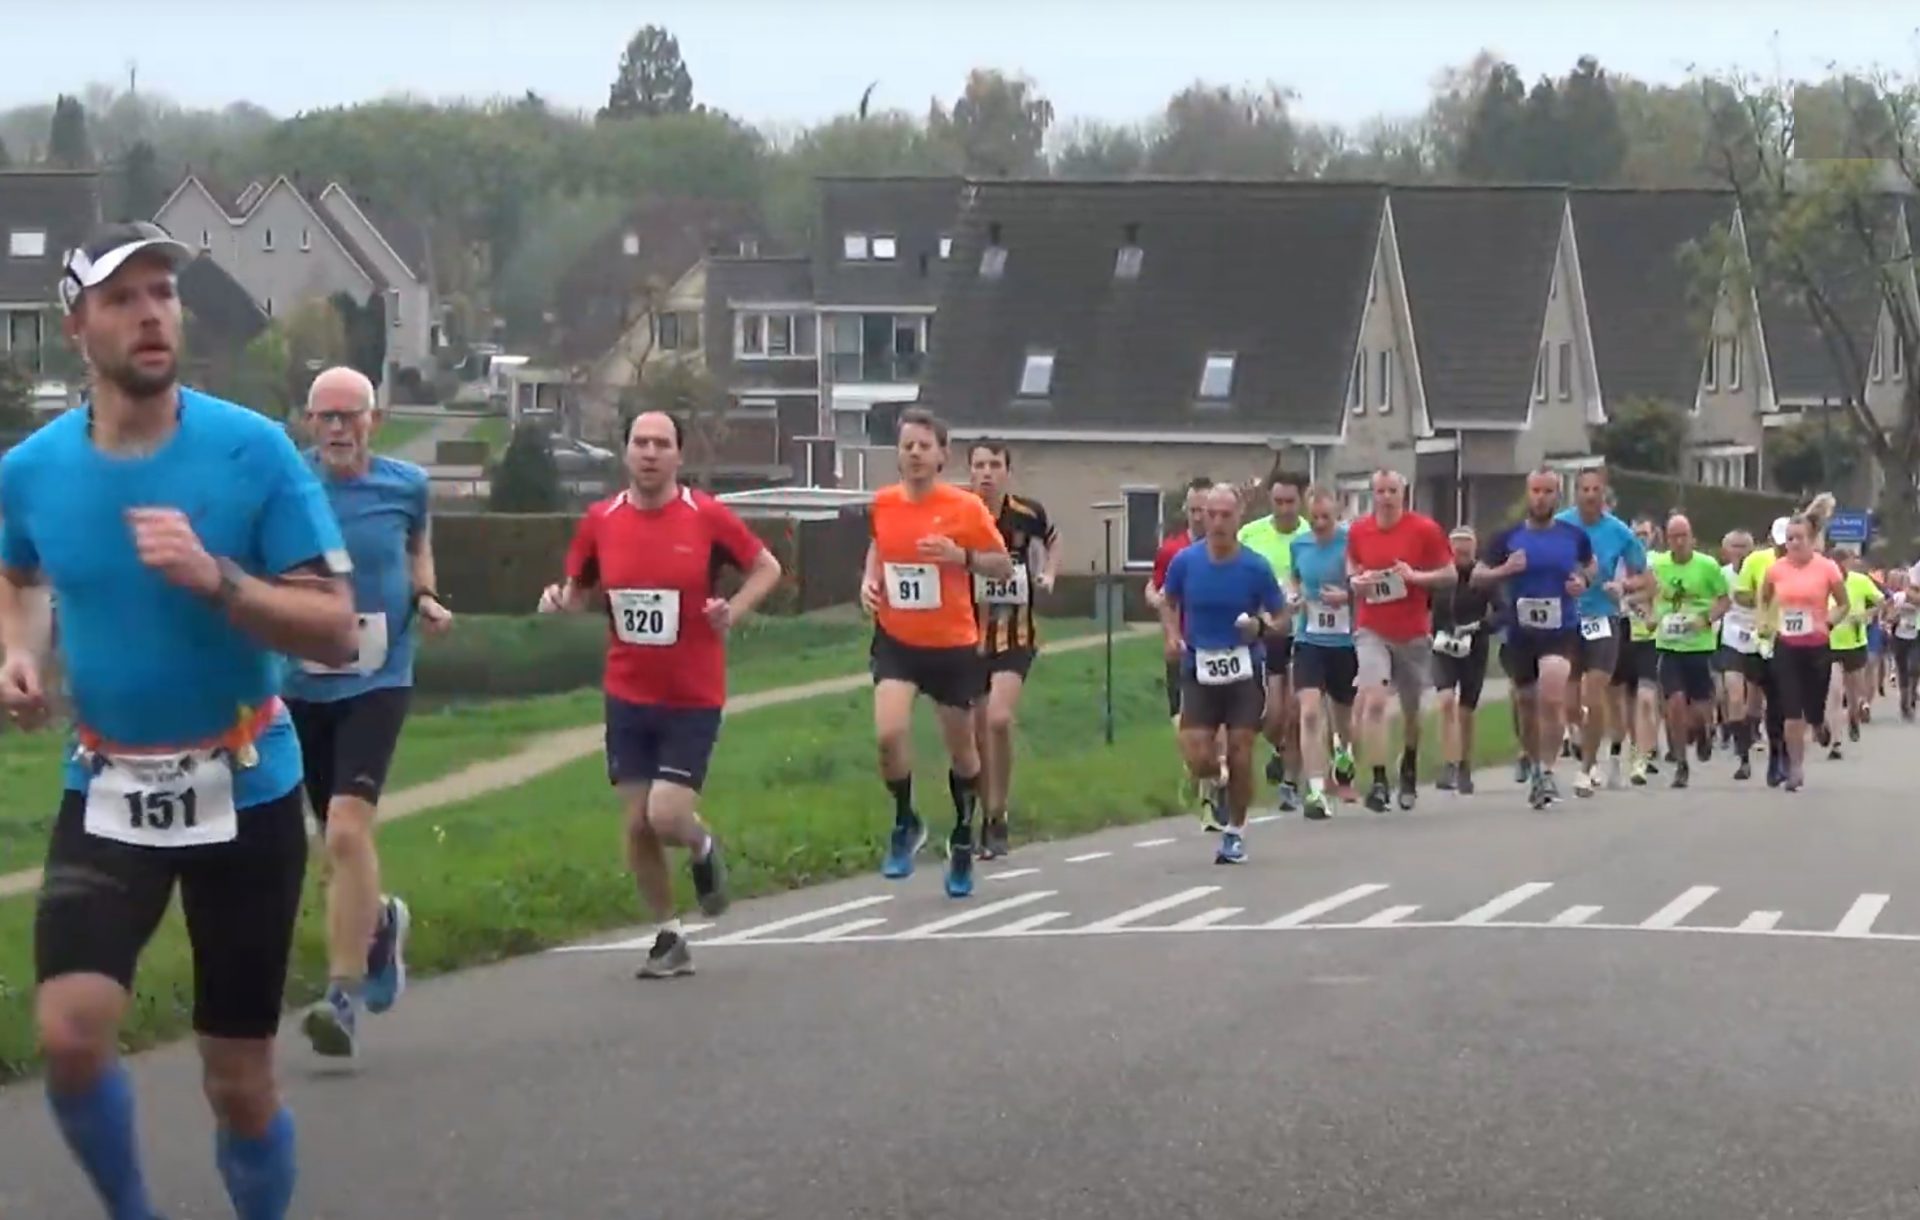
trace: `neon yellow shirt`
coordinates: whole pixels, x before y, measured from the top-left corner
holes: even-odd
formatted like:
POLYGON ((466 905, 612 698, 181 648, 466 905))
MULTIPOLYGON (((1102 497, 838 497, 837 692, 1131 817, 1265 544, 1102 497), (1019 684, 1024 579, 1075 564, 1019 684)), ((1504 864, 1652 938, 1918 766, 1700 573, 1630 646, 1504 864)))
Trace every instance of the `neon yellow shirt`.
POLYGON ((1268 561, 1277 579, 1284 588, 1292 573, 1292 561, 1291 546, 1294 539, 1311 534, 1311 528, 1304 517, 1300 519, 1293 531, 1282 533, 1270 514, 1241 527, 1237 540, 1244 546, 1256 552, 1268 561))
POLYGON ((1846 575, 1849 610, 1846 620, 1832 628, 1829 645, 1833 651, 1851 651, 1867 647, 1866 623, 1869 611, 1885 602, 1885 596, 1871 578, 1862 572, 1852 571, 1846 575))
MULTIPOLYGON (((1626 599, 1625 604, 1630 630, 1630 640, 1638 642, 1655 640, 1656 622, 1653 603, 1657 593, 1657 587, 1626 599)), ((1655 570, 1656 565, 1670 561, 1671 553, 1667 551, 1649 551, 1648 556, 1649 571, 1655 570)))

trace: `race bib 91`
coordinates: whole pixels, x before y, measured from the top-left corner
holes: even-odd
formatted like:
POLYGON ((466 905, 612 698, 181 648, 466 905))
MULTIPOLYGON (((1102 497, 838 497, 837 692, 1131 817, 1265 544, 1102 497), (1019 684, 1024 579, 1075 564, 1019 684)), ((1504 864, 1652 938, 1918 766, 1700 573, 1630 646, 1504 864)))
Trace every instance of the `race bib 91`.
POLYGON ((1203 685, 1218 686, 1251 679, 1254 674, 1250 651, 1245 645, 1228 649, 1200 649, 1195 652, 1196 679, 1203 685))
POLYGON ((88 783, 83 824, 88 835, 142 847, 173 849, 230 842, 237 836, 237 811, 234 801, 232 769, 224 754, 212 751, 197 751, 180 754, 110 758, 88 783))
POLYGON ((608 593, 616 638, 630 645, 654 647, 671 646, 677 642, 680 629, 680 594, 679 590, 615 589, 608 593))
POLYGON ((888 563, 884 565, 883 575, 888 603, 895 610, 916 611, 938 610, 941 605, 941 587, 936 565, 888 563))

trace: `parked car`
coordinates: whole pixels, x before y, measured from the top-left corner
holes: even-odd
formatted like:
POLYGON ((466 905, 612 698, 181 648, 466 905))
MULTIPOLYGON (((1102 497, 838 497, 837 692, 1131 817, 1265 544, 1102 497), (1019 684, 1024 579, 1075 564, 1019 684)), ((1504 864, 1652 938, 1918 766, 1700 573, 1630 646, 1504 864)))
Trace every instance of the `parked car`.
POLYGON ((579 478, 605 474, 616 461, 616 456, 612 451, 584 441, 559 435, 549 436, 549 449, 561 478, 579 478))

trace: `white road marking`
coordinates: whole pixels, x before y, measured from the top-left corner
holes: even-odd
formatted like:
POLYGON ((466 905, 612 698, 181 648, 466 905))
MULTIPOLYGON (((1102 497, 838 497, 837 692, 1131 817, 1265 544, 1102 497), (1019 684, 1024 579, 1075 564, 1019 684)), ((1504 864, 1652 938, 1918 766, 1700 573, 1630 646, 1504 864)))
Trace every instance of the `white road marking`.
POLYGON ((863 918, 849 921, 797 938, 800 942, 817 943, 832 940, 884 924, 887 921, 883 918, 863 918))
POLYGON ((1222 922, 1242 912, 1245 908, 1235 907, 1220 907, 1211 909, 1184 921, 1171 925, 1171 929, 1184 931, 1193 930, 1201 930, 1222 922))
POLYGON ((1644 921, 1641 926, 1653 929, 1668 929, 1678 926, 1686 917, 1712 897, 1719 889, 1715 886, 1693 886, 1644 921))
POLYGON ((1417 905, 1404 905, 1387 908, 1359 921, 1355 926, 1360 927, 1379 927, 1390 926, 1412 915, 1421 908, 1417 905))
POLYGON ((1268 928, 1285 928, 1298 926, 1338 908, 1388 888, 1385 884, 1374 883, 1355 886, 1331 897, 1308 904, 1263 925, 1268 928))
POLYGON ((990 881, 1003 881, 1036 874, 1041 871, 1037 867, 1006 870, 986 876, 983 880, 990 881))
POLYGON ((1175 838, 1168 837, 1166 838, 1156 838, 1137 842, 1132 845, 1136 848, 1152 848, 1177 842, 1175 838))
POLYGON ((1266 824, 1280 819, 1283 815, 1276 813, 1250 817, 1247 824, 1254 825, 1266 824))
POLYGON ((1520 905, 1536 895, 1551 888, 1552 882, 1530 882, 1514 888, 1460 917, 1455 923, 1469 926, 1488 923, 1500 915, 1520 905))
POLYGON ((1094 851, 1066 858, 1064 863, 1073 864, 1082 863, 1109 857, 1113 854, 1109 851, 1094 851))
POLYGON ((1770 932, 1774 930, 1782 917, 1782 911, 1756 910, 1749 914, 1741 923, 1736 930, 1750 932, 1770 932))
POLYGON ((1870 934, 1874 923, 1889 901, 1889 896, 1885 894, 1866 893, 1859 896, 1834 929, 1836 935, 1857 937, 1870 934))
POLYGON ((1139 920, 1202 898, 1218 891, 1220 886, 1198 886, 1167 897, 1133 907, 1105 919, 1086 925, 1082 931, 1090 933, 1117 931, 1139 920))
POLYGON ((985 934, 991 936, 1013 936, 1032 931, 1046 924, 1068 917, 1069 913, 1062 911, 1048 911, 1033 914, 992 930, 985 934))
POLYGON ((863 898, 773 921, 705 942, 707 946, 737 943, 804 924, 863 909, 891 901, 892 895, 872 895, 863 898))
POLYGON ((900 939, 920 939, 1013 909, 1055 896, 1058 891, 1042 890, 1022 894, 965 910, 959 913, 916 926, 898 934, 900 939))
MULTIPOLYGON (((655 933, 650 932, 641 936, 612 942, 603 942, 590 944, 558 946, 548 951, 556 953, 605 952, 650 949, 656 937, 655 933)), ((690 936, 713 927, 710 923, 695 922, 683 924, 682 935, 690 936)))
POLYGON ((1554 926, 1568 927, 1581 925, 1596 915, 1603 909, 1599 906, 1591 905, 1576 905, 1562 912, 1550 921, 1554 926))

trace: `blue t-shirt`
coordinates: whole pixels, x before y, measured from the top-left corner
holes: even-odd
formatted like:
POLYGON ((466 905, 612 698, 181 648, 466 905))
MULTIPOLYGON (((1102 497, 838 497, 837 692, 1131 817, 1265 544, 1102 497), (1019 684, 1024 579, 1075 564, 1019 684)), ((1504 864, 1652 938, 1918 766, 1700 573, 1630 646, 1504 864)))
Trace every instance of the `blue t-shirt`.
POLYGON ((1589 540, 1597 570, 1595 582, 1579 600, 1578 609, 1582 618, 1619 617, 1624 610, 1604 588, 1604 584, 1623 575, 1637 575, 1647 571, 1648 561, 1645 547, 1626 523, 1610 512, 1603 512, 1599 519, 1590 525, 1581 520, 1578 509, 1569 508, 1557 515, 1556 519, 1583 529, 1589 540))
POLYGON ((1526 553, 1527 568, 1506 580, 1515 628, 1556 633, 1578 630, 1576 600, 1565 593, 1565 584, 1574 574, 1592 560, 1593 548, 1584 529, 1557 519, 1540 529, 1523 522, 1493 537, 1483 560, 1491 567, 1503 565, 1515 550, 1526 553), (1548 624, 1542 627, 1529 611, 1545 610, 1549 616, 1548 624), (1548 609, 1530 603, 1558 601, 1557 617, 1548 609))
POLYGON ((1302 604, 1296 623, 1297 638, 1301 642, 1323 647, 1352 647, 1351 619, 1352 611, 1350 602, 1344 609, 1349 630, 1341 632, 1315 631, 1310 629, 1307 603, 1319 602, 1321 588, 1330 585, 1346 588, 1348 576, 1346 562, 1347 528, 1339 524, 1330 539, 1322 543, 1310 532, 1294 538, 1291 543, 1292 571, 1299 584, 1302 604))
POLYGON ((1190 545, 1176 555, 1170 565, 1162 588, 1167 597, 1180 606, 1188 650, 1235 648, 1244 643, 1235 621, 1241 614, 1279 613, 1286 601, 1269 562, 1253 550, 1242 546, 1231 558, 1216 562, 1209 554, 1204 540, 1190 545))
MULTIPOLYGON (((223 610, 140 563, 125 514, 135 507, 168 507, 184 511, 205 548, 258 576, 273 577, 315 560, 344 575, 348 564, 340 532, 314 475, 278 423, 243 407, 182 387, 180 425, 155 454, 128 458, 103 453, 91 442, 87 411, 78 408, 60 415, 0 459, 0 559, 12 567, 41 573, 56 597, 62 657, 77 720, 109 741, 135 747, 196 747, 220 737, 279 691, 281 668, 277 655, 232 624, 223 610)), ((281 798, 302 780, 302 755, 285 711, 257 741, 258 765, 235 770, 235 802, 241 809, 281 798)), ((88 770, 75 760, 66 767, 65 787, 84 792, 88 770)))
POLYGON ((288 659, 285 692, 291 698, 314 702, 338 701, 376 689, 412 686, 415 649, 410 543, 427 528, 430 481, 424 470, 414 464, 376 455, 365 475, 343 479, 327 472, 315 457, 308 462, 323 490, 344 536, 352 566, 355 607, 363 622, 361 633, 363 648, 376 633, 363 624, 370 616, 383 616, 387 656, 372 672, 314 674, 298 660, 288 659))

